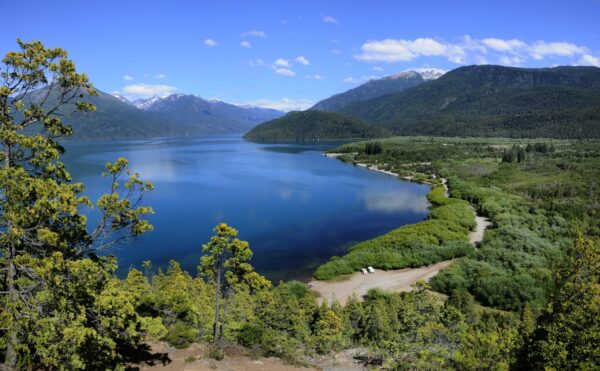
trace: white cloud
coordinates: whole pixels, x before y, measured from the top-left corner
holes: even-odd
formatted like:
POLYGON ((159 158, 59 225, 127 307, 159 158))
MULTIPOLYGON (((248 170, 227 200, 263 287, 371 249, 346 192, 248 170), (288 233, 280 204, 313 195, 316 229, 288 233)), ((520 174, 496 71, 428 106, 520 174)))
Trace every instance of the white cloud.
POLYGON ((242 41, 241 43, 240 41, 240 46, 244 48, 251 48, 251 46, 250 42, 246 41, 242 41))
POLYGON ((153 77, 156 79, 164 79, 167 77, 164 74, 160 73, 156 75, 153 77))
POLYGON ((295 76, 296 74, 295 72, 287 68, 277 68, 275 71, 275 73, 281 75, 291 77, 295 76))
MULTIPOLYGON (((356 59, 369 62, 385 62, 390 63, 413 60, 421 56, 437 56, 448 55, 449 47, 437 41, 430 38, 419 38, 414 40, 403 40, 387 39, 379 41, 370 41, 362 45, 362 54, 356 55, 356 59)), ((459 50, 454 50, 453 53, 455 53, 459 50)))
POLYGON ((242 34, 242 36, 250 36, 259 38, 263 38, 267 37, 267 34, 265 32, 258 30, 251 30, 242 34))
POLYGON ((563 42, 553 42, 547 43, 543 41, 539 41, 530 46, 530 54, 534 59, 539 60, 543 59, 547 56, 569 56, 580 55, 586 53, 587 48, 578 46, 571 43, 563 42))
POLYGON ((125 75, 124 74, 123 79, 128 81, 132 81, 135 79, 131 76, 129 75, 125 75))
POLYGON ((214 47, 218 45, 218 42, 212 39, 208 38, 204 40, 204 44, 209 47, 214 47))
POLYGON ((333 54, 338 54, 336 55, 342 54, 342 51, 338 49, 332 49, 330 52, 333 54))
POLYGON ((310 61, 303 56, 300 56, 295 59, 297 63, 299 63, 306 66, 306 65, 310 65, 310 61))
POLYGON ((583 65, 588 65, 593 66, 600 67, 600 57, 595 57, 589 54, 584 54, 581 58, 578 64, 583 65))
MULTIPOLYGON (((595 58, 586 46, 581 46, 566 42, 554 42, 538 41, 530 43, 517 39, 507 39, 493 38, 475 39, 465 34, 458 42, 450 43, 430 38, 418 38, 413 40, 397 39, 372 40, 364 43, 359 54, 355 55, 355 59, 362 61, 375 63, 380 62, 391 63, 411 61, 421 57, 440 57, 445 58, 454 63, 461 64, 469 63, 486 64, 490 58, 506 65, 522 65, 530 59, 541 60, 548 58, 565 58, 564 64, 582 63, 585 54, 595 58)), ((594 62, 588 57, 588 62, 594 62)))
POLYGON ((321 75, 317 74, 313 75, 306 75, 305 77, 306 79, 321 80, 325 79, 325 77, 321 75))
POLYGON ((375 71, 376 71, 380 72, 384 70, 383 68, 378 66, 374 66, 372 69, 375 71))
POLYGON ((274 66, 285 67, 290 67, 290 64, 288 60, 281 58, 277 59, 274 64, 276 65, 274 66))
POLYGON ((322 18, 322 20, 324 23, 339 24, 341 23, 336 19, 333 17, 328 15, 324 15, 322 18))
POLYGON ((482 44, 491 49, 496 51, 503 52, 509 52, 514 53, 526 46, 526 43, 520 40, 516 39, 506 40, 495 38, 487 38, 482 40, 482 44))
POLYGON ((166 85, 150 85, 141 83, 137 84, 128 85, 123 88, 123 93, 129 98, 135 99, 136 98, 142 98, 156 96, 166 96, 172 93, 177 90, 175 87, 166 85))
POLYGON ((316 103, 314 100, 306 99, 291 99, 284 97, 283 99, 277 100, 260 99, 243 103, 242 106, 253 106, 258 107, 275 109, 283 111, 303 110, 307 109, 311 107, 316 103))

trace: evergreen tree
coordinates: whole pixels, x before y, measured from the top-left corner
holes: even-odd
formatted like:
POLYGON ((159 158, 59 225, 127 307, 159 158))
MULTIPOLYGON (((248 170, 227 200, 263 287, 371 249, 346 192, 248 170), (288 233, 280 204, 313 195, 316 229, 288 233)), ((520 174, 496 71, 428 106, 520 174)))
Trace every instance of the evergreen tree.
POLYGON ((113 367, 122 361, 126 348, 137 346, 142 340, 144 321, 132 309, 129 298, 119 293, 117 283, 112 276, 116 266, 114 259, 98 256, 100 250, 140 235, 153 228, 143 217, 153 210, 141 205, 143 195, 152 188, 151 184, 142 182, 137 174, 129 172, 125 158, 107 164, 106 175, 109 179, 111 192, 101 197, 96 204, 101 219, 95 227, 88 226, 86 217, 80 213, 81 208, 93 205, 83 194, 84 185, 71 182, 71 177, 59 158, 63 151, 56 139, 72 133, 71 127, 62 124, 61 118, 74 112, 93 111, 94 106, 78 100, 85 94, 96 94, 86 75, 78 73, 63 49, 48 49, 40 42, 27 43, 18 40, 20 50, 7 53, 2 62, 0 81, 0 270, 3 284, 0 300, 0 356, 10 368, 64 368, 73 369, 113 367))

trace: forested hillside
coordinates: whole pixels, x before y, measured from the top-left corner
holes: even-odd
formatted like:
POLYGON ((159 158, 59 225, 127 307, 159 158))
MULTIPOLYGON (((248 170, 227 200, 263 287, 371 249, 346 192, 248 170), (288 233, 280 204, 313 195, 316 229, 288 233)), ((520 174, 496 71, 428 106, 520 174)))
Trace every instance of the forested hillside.
POLYGON ((402 135, 422 135, 508 137, 536 137, 579 138, 600 137, 600 67, 517 68, 487 65, 460 67, 445 74, 440 78, 400 92, 363 102, 351 103, 338 111, 359 118, 370 124, 384 127, 394 133, 402 135))
POLYGON ((364 124, 360 120, 340 114, 327 112, 322 112, 309 110, 300 112, 292 112, 282 117, 262 124, 249 131, 244 137, 246 139, 260 141, 305 141, 325 139, 349 139, 372 138, 384 135, 384 130, 364 124))

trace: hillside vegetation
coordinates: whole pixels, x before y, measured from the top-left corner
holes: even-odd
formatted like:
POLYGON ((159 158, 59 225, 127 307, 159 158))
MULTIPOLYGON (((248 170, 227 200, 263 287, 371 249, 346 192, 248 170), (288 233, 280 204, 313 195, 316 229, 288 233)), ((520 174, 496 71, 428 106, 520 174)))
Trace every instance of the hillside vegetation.
POLYGON ((359 118, 368 123, 383 127, 398 135, 432 135, 455 136, 587 138, 600 136, 600 68, 592 67, 519 68, 487 65, 460 67, 445 74, 438 79, 424 83, 396 94, 392 94, 366 101, 351 103, 338 111, 359 118))
POLYGON ((291 112, 282 117, 259 125, 244 135, 244 139, 260 141, 307 141, 325 139, 335 140, 346 139, 373 138, 384 135, 384 130, 364 124, 360 120, 337 113, 323 112, 309 110, 300 112, 291 112))

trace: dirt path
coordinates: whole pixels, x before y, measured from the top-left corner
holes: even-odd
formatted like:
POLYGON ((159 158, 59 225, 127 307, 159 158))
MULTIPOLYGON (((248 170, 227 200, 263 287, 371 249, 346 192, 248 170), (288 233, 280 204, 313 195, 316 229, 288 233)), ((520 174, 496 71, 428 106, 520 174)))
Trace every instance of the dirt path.
POLYGON ((346 279, 338 281, 319 281, 315 280, 310 283, 315 291, 320 294, 320 300, 326 300, 331 303, 333 299, 337 300, 343 305, 352 294, 356 294, 360 298, 367 294, 369 289, 376 288, 391 292, 399 292, 412 290, 412 285, 421 280, 428 281, 442 269, 450 265, 454 260, 448 260, 424 267, 385 271, 381 270, 377 270, 372 274, 364 274, 357 272, 351 275, 346 279))
POLYGON ((151 344, 152 351, 164 354, 169 359, 164 362, 156 361, 151 365, 145 363, 133 365, 141 370, 188 371, 205 371, 220 370, 243 371, 271 371, 316 370, 316 368, 311 368, 296 366, 284 363, 281 359, 272 357, 268 358, 261 357, 255 358, 249 356, 242 353, 237 349, 226 349, 226 355, 223 360, 219 361, 208 357, 208 345, 195 343, 185 349, 175 349, 161 342, 151 344))
POLYGON ((476 214, 475 210, 473 210, 474 214, 475 214, 476 228, 475 230, 470 232, 468 236, 469 240, 471 244, 476 245, 483 240, 485 230, 492 224, 487 217, 480 216, 476 214))

